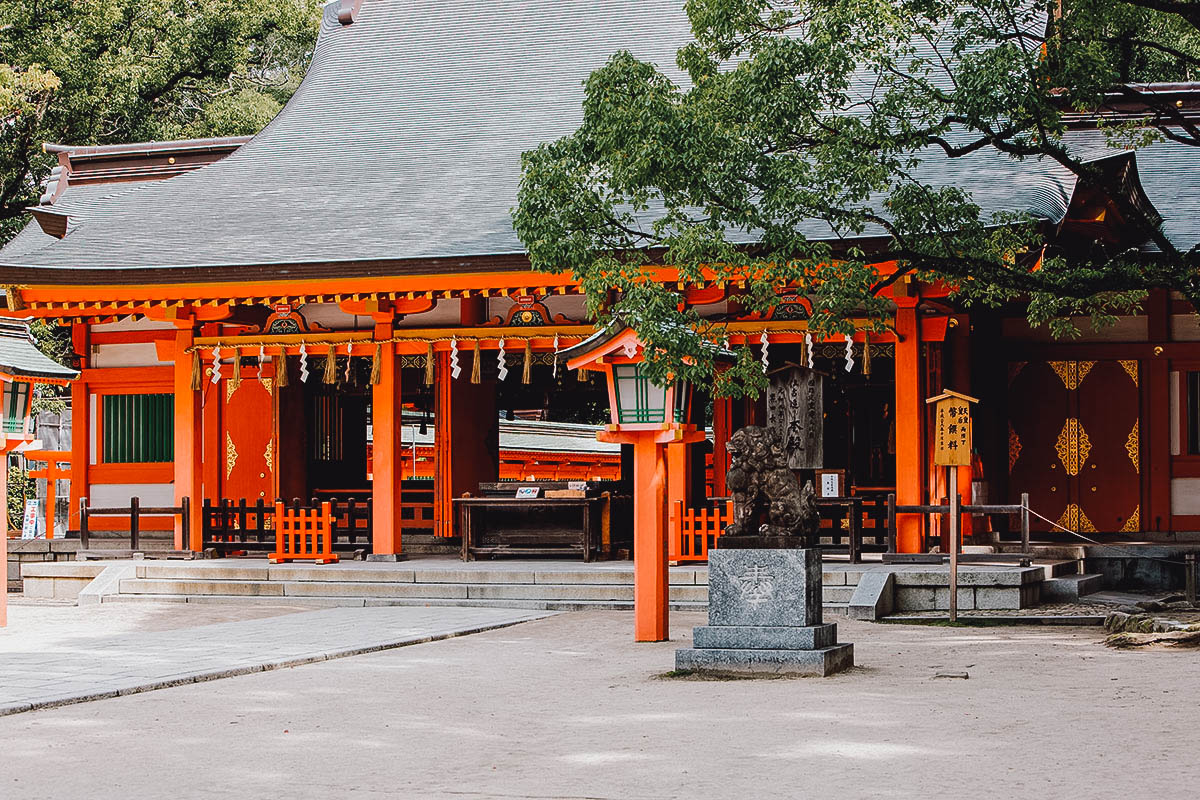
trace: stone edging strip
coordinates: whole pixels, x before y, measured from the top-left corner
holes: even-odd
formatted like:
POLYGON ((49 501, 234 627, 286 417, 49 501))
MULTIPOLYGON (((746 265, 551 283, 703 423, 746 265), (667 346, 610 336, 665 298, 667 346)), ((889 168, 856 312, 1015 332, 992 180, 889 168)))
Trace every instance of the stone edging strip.
POLYGON ((292 667, 454 638, 500 629, 555 615, 555 611, 541 614, 532 614, 522 619, 490 623, 448 632, 389 641, 381 643, 301 656, 246 666, 204 671, 145 682, 121 688, 69 695, 46 701, 0 705, 0 717, 36 710, 53 708, 198 683, 292 667))

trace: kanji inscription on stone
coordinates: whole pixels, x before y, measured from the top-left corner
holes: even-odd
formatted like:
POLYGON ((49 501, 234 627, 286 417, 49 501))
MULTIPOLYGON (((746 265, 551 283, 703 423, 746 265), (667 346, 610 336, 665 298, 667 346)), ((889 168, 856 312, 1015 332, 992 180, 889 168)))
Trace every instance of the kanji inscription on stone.
POLYGON ((746 602, 756 606, 766 602, 771 599, 774 591, 774 579, 765 566, 757 564, 750 567, 746 573, 738 578, 742 597, 746 602))
POLYGON ((822 375, 804 367, 793 366, 772 376, 767 394, 767 427, 783 446, 788 468, 795 470, 806 469, 818 469, 823 466, 824 390, 822 375))

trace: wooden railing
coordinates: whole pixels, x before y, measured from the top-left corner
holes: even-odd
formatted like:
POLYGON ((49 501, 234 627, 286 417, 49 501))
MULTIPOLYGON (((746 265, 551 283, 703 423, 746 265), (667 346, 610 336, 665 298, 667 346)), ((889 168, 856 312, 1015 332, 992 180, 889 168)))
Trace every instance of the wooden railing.
MULTIPOLYGON (((1018 515, 1021 549, 1020 553, 978 553, 962 554, 956 559, 960 562, 996 562, 1015 561, 1030 562, 1034 556, 1030 551, 1030 523, 1029 496, 1023 492, 1020 504, 998 504, 958 505, 959 514, 1000 515, 1018 515)), ((884 562, 901 563, 940 563, 949 557, 950 553, 930 553, 927 546, 924 553, 897 553, 896 518, 898 514, 919 514, 933 517, 951 514, 950 504, 897 505, 895 495, 890 493, 887 498, 888 514, 889 548, 884 557, 884 562)), ((932 541, 932 536, 926 542, 932 541)))
POLYGON ((140 544, 140 519, 142 515, 155 516, 168 515, 181 517, 183 541, 187 543, 190 529, 189 516, 190 498, 184 496, 179 507, 142 507, 139 498, 131 497, 129 507, 88 507, 88 497, 81 497, 80 502, 80 544, 83 549, 88 549, 90 538, 89 522, 91 517, 126 517, 129 522, 130 548, 138 551, 140 544))
MULTIPOLYGON (((250 505, 243 499, 235 503, 229 500, 222 500, 216 503, 205 499, 202 509, 203 540, 205 549, 212 549, 222 556, 269 552, 276 548, 276 507, 283 502, 277 498, 275 505, 268 505, 261 499, 250 505)), ((311 499, 309 506, 302 506, 299 499, 295 498, 286 507, 296 511, 306 508, 317 509, 326 501, 331 507, 332 520, 331 531, 332 546, 335 551, 348 552, 371 549, 372 503, 370 499, 351 498, 344 501, 311 499)))
POLYGON ((330 502, 326 501, 317 508, 286 508, 282 502, 277 502, 275 510, 276 532, 276 549, 269 559, 271 563, 284 563, 296 560, 311 560, 318 564, 335 563, 340 559, 333 551, 332 539, 333 515, 330 502))
POLYGON ((682 501, 676 501, 671 507, 669 521, 669 539, 668 558, 672 561, 707 561, 709 550, 715 547, 726 526, 733 521, 734 505, 732 500, 716 500, 713 506, 699 509, 685 508, 682 501))

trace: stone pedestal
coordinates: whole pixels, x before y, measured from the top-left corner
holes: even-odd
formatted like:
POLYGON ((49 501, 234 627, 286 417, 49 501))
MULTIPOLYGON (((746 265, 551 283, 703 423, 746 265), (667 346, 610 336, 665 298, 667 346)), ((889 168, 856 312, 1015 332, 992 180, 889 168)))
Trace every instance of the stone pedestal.
POLYGON ((676 669, 721 675, 826 676, 853 666, 853 645, 836 643, 836 625, 822 622, 822 566, 819 551, 811 549, 716 549, 709 552, 709 625, 694 628, 693 648, 676 650, 676 669))

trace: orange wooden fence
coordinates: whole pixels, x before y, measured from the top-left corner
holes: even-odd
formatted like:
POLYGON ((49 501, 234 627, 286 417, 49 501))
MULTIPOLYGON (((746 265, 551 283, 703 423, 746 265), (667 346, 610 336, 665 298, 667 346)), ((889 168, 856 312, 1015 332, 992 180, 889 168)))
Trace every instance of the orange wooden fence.
POLYGON ((669 521, 669 561, 702 561, 708 559, 708 550, 714 546, 726 527, 733 521, 734 507, 733 500, 724 502, 724 508, 719 503, 713 508, 705 508, 700 510, 685 508, 682 501, 677 501, 672 505, 669 521))
POLYGON ((281 502, 276 502, 276 549, 269 559, 271 563, 283 563, 295 560, 311 560, 318 564, 335 563, 339 560, 332 547, 333 516, 330 502, 321 502, 320 508, 288 508, 281 502))

